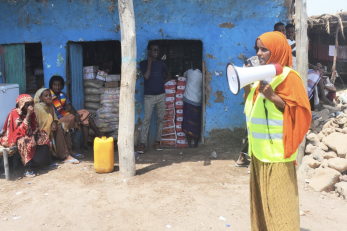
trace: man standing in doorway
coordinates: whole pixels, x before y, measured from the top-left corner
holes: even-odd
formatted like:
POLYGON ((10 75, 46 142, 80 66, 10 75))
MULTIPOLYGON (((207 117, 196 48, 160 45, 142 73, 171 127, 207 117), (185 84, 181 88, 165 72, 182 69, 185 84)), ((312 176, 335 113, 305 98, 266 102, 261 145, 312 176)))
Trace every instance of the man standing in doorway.
POLYGON ((160 142, 162 133, 164 116, 165 113, 166 97, 164 85, 170 78, 170 74, 166 65, 164 61, 158 59, 159 51, 159 45, 154 42, 149 42, 147 48, 148 56, 147 60, 140 61, 140 69, 144 77, 144 96, 145 94, 144 103, 145 117, 143 122, 141 134, 141 143, 138 149, 138 154, 143 154, 144 152, 146 142, 152 114, 153 108, 155 105, 157 114, 157 119, 156 140, 154 146, 157 151, 163 150, 160 145, 160 142))

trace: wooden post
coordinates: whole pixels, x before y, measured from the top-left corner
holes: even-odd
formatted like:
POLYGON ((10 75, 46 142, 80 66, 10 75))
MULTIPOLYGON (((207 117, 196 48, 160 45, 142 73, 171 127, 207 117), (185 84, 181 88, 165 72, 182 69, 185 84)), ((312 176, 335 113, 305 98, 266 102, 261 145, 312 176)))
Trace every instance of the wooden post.
POLYGON ((339 47, 338 42, 338 35, 340 28, 340 23, 338 22, 337 24, 335 36, 335 51, 334 55, 332 71, 331 81, 334 85, 335 81, 336 67, 337 55, 338 45, 339 47))
MULTIPOLYGON (((304 84, 306 90, 307 88, 308 62, 308 47, 307 24, 307 19, 306 0, 297 0, 295 3, 295 14, 296 12, 295 21, 296 43, 296 70, 300 75, 304 84)), ((300 165, 304 156, 305 144, 306 137, 303 141, 299 146, 296 161, 300 167, 300 165)))
POLYGON ((119 130, 118 139, 119 165, 120 171, 124 177, 130 177, 135 175, 136 171, 135 167, 134 146, 135 113, 135 94, 136 72, 136 44, 135 21, 133 2, 132 0, 118 0, 118 5, 121 35, 121 52, 122 56, 121 77, 120 99, 119 108, 119 130))

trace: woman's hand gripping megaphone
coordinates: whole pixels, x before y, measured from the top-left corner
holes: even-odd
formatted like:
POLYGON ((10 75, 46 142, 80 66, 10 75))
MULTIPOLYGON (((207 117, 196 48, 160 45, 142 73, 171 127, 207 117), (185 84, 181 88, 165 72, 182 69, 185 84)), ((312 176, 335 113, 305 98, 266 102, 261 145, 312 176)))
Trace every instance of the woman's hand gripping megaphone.
POLYGON ((271 99, 274 95, 273 89, 272 88, 268 82, 266 81, 260 81, 260 84, 259 91, 262 95, 262 97, 266 98, 271 101, 271 99))

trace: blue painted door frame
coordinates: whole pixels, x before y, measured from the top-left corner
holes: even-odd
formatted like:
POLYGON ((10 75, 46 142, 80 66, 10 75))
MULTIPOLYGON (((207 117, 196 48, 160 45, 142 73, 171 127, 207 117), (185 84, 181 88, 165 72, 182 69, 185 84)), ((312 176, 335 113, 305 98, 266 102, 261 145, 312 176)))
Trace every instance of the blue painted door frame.
MULTIPOLYGON (((70 82, 71 94, 70 96, 73 107, 77 110, 84 109, 84 97, 83 74, 83 48, 81 44, 75 43, 69 43, 69 56, 70 82)), ((72 141, 73 149, 81 149, 83 141, 82 133, 80 130, 72 135, 72 141)))
POLYGON ((70 75, 71 99, 73 107, 77 110, 83 109, 84 107, 84 96, 83 75, 83 48, 81 44, 75 43, 69 43, 69 59, 70 75))

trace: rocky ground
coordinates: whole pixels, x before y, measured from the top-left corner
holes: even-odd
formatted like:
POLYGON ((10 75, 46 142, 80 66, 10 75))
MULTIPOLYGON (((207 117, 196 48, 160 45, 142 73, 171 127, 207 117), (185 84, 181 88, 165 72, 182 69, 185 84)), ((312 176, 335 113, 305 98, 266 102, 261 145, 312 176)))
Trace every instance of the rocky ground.
POLYGON ((312 121, 311 127, 306 137, 306 154, 303 159, 303 163, 299 169, 299 173, 300 179, 305 181, 311 188, 318 192, 330 192, 335 191, 340 196, 347 199, 347 161, 346 157, 347 151, 347 105, 338 105, 335 107, 327 106, 323 106, 324 109, 312 113, 318 116, 318 119, 312 121))
MULTIPOLYGON (((21 168, 11 172, 13 181, 0 180, 0 230, 8 231, 25 230, 143 230, 177 230, 181 231, 202 230, 230 230, 245 231, 250 230, 249 207, 249 175, 246 168, 238 168, 234 166, 239 153, 241 132, 234 136, 230 133, 220 135, 216 135, 218 142, 211 142, 196 149, 166 149, 162 152, 150 151, 140 157, 136 162, 137 176, 125 180, 118 171, 118 157, 116 152, 115 172, 105 174, 96 174, 93 165, 93 152, 85 152, 84 162, 77 165, 58 163, 60 168, 49 171, 41 170, 38 177, 31 179, 21 177, 21 168), (209 157, 214 150, 217 154, 217 159, 209 157)), ((334 191, 326 192, 314 192, 303 179, 299 184, 301 219, 301 231, 322 231, 331 230, 338 231, 346 230, 347 220, 342 218, 347 211, 347 202, 334 191)))

